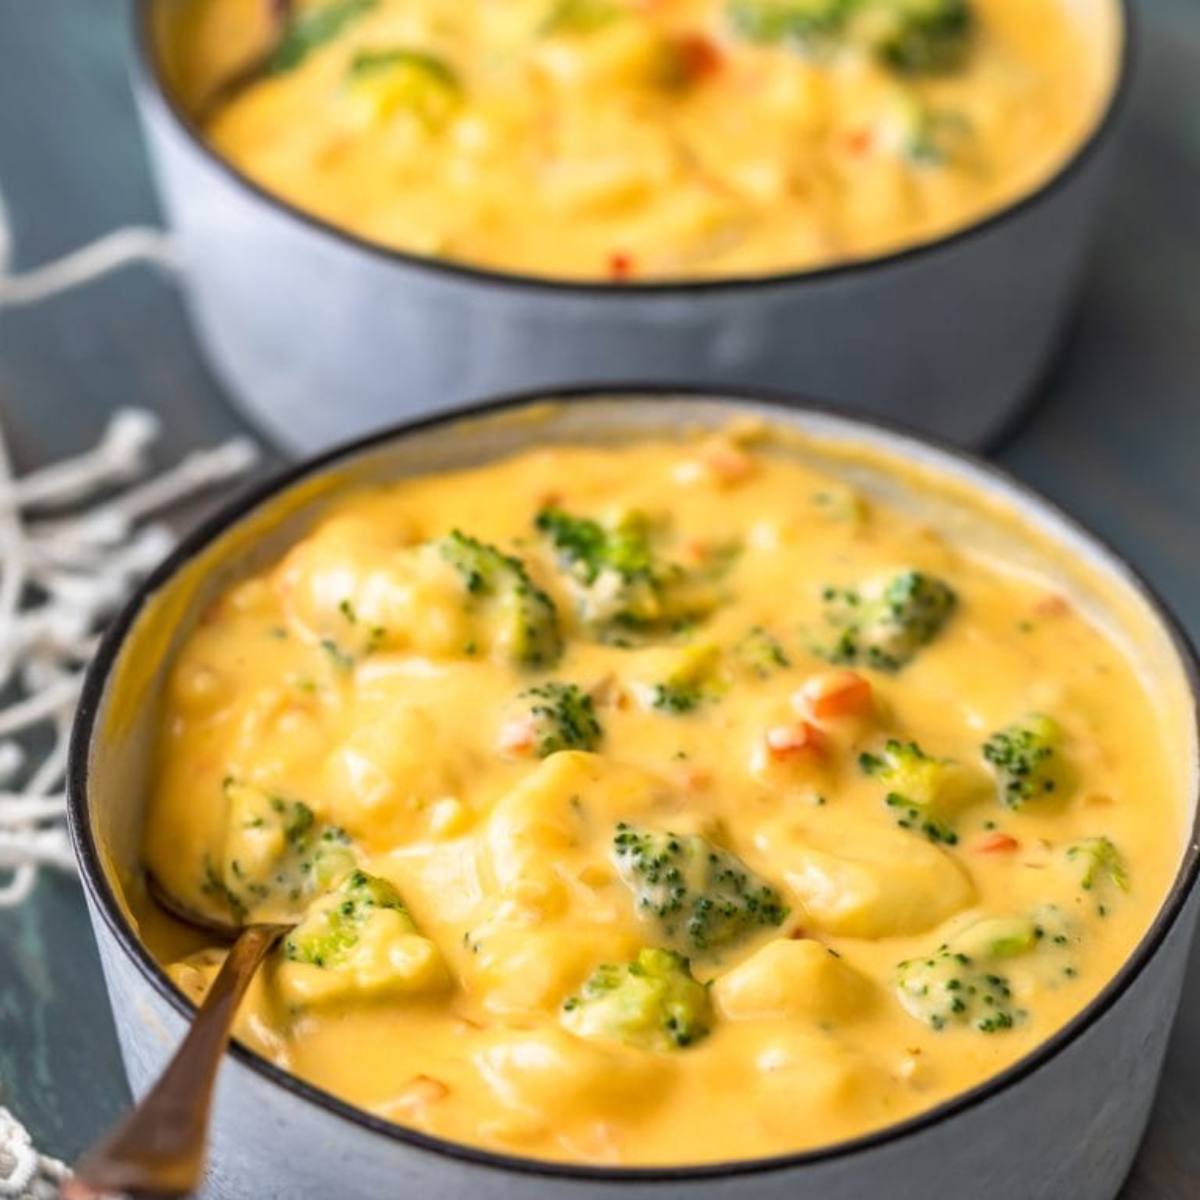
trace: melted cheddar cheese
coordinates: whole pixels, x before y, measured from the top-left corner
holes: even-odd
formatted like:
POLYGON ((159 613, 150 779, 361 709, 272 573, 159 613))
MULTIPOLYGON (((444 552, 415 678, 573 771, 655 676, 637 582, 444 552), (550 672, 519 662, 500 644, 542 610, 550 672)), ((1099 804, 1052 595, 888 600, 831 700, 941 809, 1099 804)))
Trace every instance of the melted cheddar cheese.
POLYGON ((1114 0, 488 0, 296 0, 288 18, 272 23, 261 0, 189 0, 178 14, 171 58, 177 88, 217 150, 253 180, 301 208, 382 246, 527 275, 576 280, 751 276, 801 270, 875 256, 944 235, 1018 199, 1052 175, 1087 137, 1111 93, 1121 33, 1114 0))
MULTIPOLYGON (((1118 970, 1158 909, 1181 851, 1182 804, 1160 713, 1124 645, 1052 583, 745 432, 604 448, 552 447, 455 473, 418 477, 343 495, 279 561, 225 590, 186 639, 170 670, 144 844, 147 866, 182 905, 224 921, 279 919, 298 922, 256 981, 239 1022, 241 1040, 280 1066, 382 1117, 453 1140, 539 1158, 618 1165, 744 1159, 829 1143, 901 1120, 985 1079, 1026 1054, 1078 1012, 1118 970)), ((188 995, 202 996, 223 952, 187 939, 150 907, 138 914, 144 936, 188 995)))

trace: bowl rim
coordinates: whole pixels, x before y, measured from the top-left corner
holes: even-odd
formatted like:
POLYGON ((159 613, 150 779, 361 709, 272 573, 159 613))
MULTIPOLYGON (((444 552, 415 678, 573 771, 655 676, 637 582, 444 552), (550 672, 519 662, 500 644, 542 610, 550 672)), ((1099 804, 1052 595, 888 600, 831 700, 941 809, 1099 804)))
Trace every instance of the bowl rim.
POLYGON ((844 279, 912 262, 988 234, 1053 196, 1079 174, 1113 135, 1128 102, 1138 35, 1132 0, 1107 0, 1116 10, 1120 48, 1104 106, 1081 141, 1048 176, 1013 200, 945 233, 877 255, 839 261, 814 268, 763 274, 691 279, 635 280, 572 280, 503 270, 393 248, 325 219, 259 184, 213 147, 167 83, 153 42, 152 12, 164 0, 136 0, 131 9, 133 52, 132 73, 135 98, 148 97, 170 116, 177 131, 211 168, 245 194, 306 227, 381 263, 389 263, 439 278, 527 292, 624 299, 645 296, 692 296, 764 288, 768 289, 844 279))
MULTIPOLYGON (((630 382, 523 390, 390 425, 285 466, 228 501, 201 522, 141 584, 108 627, 85 675, 70 739, 66 785, 69 828, 80 875, 93 909, 142 978, 189 1024, 197 1007, 173 982, 140 941, 110 885, 90 816, 90 753, 105 692, 128 637, 147 603, 201 552, 258 509, 303 480, 396 441, 440 427, 551 403, 632 402, 673 398, 726 404, 733 415, 746 406, 835 421, 852 437, 856 428, 899 444, 883 445, 884 452, 899 454, 905 441, 935 452, 934 470, 965 467, 965 485, 1008 494, 1058 522, 1064 532, 1089 544, 1107 559, 1103 569, 1123 578, 1165 634, 1187 682, 1195 727, 1200 737, 1200 661, 1190 636, 1154 588, 1126 558, 1080 520, 1002 467, 977 454, 899 422, 769 389, 630 382)), ((1005 1069, 911 1117, 827 1146, 755 1158, 686 1165, 611 1167, 556 1161, 498 1152, 435 1136, 385 1120, 293 1075, 241 1043, 231 1042, 225 1053, 272 1084, 363 1130, 465 1165, 574 1182, 678 1183, 764 1174, 827 1163, 897 1143, 972 1109, 1029 1077, 1095 1025, 1137 981, 1175 925, 1200 880, 1200 798, 1176 874, 1151 924, 1118 970, 1088 1004, 1050 1036, 1005 1069)))

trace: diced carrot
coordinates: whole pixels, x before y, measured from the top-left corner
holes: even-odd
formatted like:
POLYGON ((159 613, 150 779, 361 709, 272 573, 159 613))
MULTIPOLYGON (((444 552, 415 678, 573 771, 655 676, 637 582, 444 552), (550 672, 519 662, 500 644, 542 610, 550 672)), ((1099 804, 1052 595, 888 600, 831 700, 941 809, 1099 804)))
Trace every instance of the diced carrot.
POLYGON ((1033 611, 1037 617, 1050 618, 1066 616, 1071 610, 1070 602, 1062 595, 1055 593, 1049 593, 1034 604, 1033 611))
POLYGON ((608 261, 608 269, 610 278, 617 280, 629 279, 634 273, 634 262, 632 256, 626 253, 617 251, 610 254, 608 261))
POLYGON ((725 441, 715 440, 707 443, 701 453, 701 458, 705 466, 721 483, 730 485, 740 483, 752 475, 755 469, 755 462, 752 456, 725 441))
POLYGON ((531 718, 521 716, 506 721, 499 731, 497 745, 501 752, 508 754, 523 755, 532 751, 535 740, 535 729, 531 718))
POLYGON ((848 152, 853 155, 858 156, 866 154, 871 148, 873 141, 873 135, 871 130, 867 128, 861 128, 850 131, 845 138, 845 145, 848 152))
POLYGON ((420 1110, 446 1097, 450 1091, 449 1086, 440 1080, 420 1073, 408 1083, 394 1101, 394 1107, 407 1111, 420 1110))
POLYGON ((975 844, 974 849, 981 853, 1008 853, 1017 850, 1021 844, 1017 838, 1002 832, 992 832, 975 844))
POLYGON ((685 763, 680 763, 675 772, 676 778, 683 789, 690 792, 697 792, 706 790, 712 782, 712 772, 707 768, 693 764, 685 763))
POLYGON ((873 702, 872 686, 866 678, 851 670, 837 670, 810 677, 792 699, 797 711, 811 715, 815 720, 827 720, 850 716, 862 716, 870 712, 873 702))
POLYGON ((587 690, 594 704, 602 708, 613 708, 624 711, 630 706, 630 698, 627 689, 623 687, 615 674, 611 673, 604 676, 587 690))
POLYGON ((720 69, 723 63, 723 56, 719 47, 712 39, 701 32, 683 34, 674 40, 672 47, 679 75, 685 84, 691 84, 702 81, 720 69))
POLYGON ((764 738, 767 749, 772 758, 778 760, 788 760, 803 755, 821 756, 824 752, 826 743, 825 734, 805 720, 793 724, 768 727, 764 738))

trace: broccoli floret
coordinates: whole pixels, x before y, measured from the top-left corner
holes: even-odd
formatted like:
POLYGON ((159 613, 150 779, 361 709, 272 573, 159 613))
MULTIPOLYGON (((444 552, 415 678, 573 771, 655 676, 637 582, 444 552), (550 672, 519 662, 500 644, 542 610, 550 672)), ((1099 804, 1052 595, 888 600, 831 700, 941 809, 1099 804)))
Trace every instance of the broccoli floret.
POLYGON ((1011 988, 1005 976, 984 969, 968 954, 943 946, 931 957, 906 960, 897 967, 896 990, 900 1003, 911 1016, 937 1031, 954 1024, 968 1026, 984 1033, 993 1033, 1011 1029, 1024 1014, 1013 1005, 1011 988))
POLYGON ((750 41, 771 44, 786 43, 809 52, 817 51, 832 43, 843 33, 856 0, 730 0, 726 9, 727 20, 736 34, 750 41))
POLYGON ((887 789, 885 802, 901 827, 922 833, 932 841, 953 845, 959 840, 951 822, 958 811, 983 795, 987 783, 974 771, 952 760, 931 758, 914 742, 901 742, 894 739, 888 741, 881 756, 868 753, 860 754, 859 765, 865 773, 879 780, 887 789))
POLYGON ((682 715, 693 711, 700 706, 704 699, 703 693, 695 682, 678 682, 668 681, 654 685, 653 706, 665 712, 682 715))
POLYGON ((461 98, 462 88, 459 77, 446 60, 422 50, 403 47, 363 49, 355 54, 347 70, 346 83, 351 92, 367 102, 377 116, 385 118, 400 110, 412 112, 429 128, 440 126, 451 114, 461 98))
POLYGON ((944 582, 918 571, 907 571, 878 586, 861 589, 827 587, 822 594, 826 621, 838 634, 832 645, 814 647, 817 654, 837 664, 866 666, 889 672, 897 671, 911 661, 917 651, 937 637, 956 607, 958 597, 944 582))
POLYGON ((602 739, 602 729, 596 716, 591 696, 572 683, 550 682, 523 692, 521 698, 528 702, 528 711, 534 725, 534 745, 537 756, 543 758, 562 750, 593 751, 602 739))
POLYGON ((953 943, 954 950, 965 954, 974 960, 1011 958, 1034 949, 1043 935, 1041 928, 1030 918, 1015 916, 984 918, 969 926, 956 936, 953 943))
POLYGON ((1083 940, 1082 928, 1076 920, 1064 913, 1058 905, 1050 903, 1038 906, 1031 914, 1040 954, 1046 961, 1050 976, 1056 983, 1060 977, 1073 977, 1076 973, 1074 966, 1075 954, 1083 940))
POLYGON ((653 579, 654 563, 650 545, 648 523, 638 514, 629 514, 608 527, 593 519, 573 516, 559 509, 541 510, 535 519, 536 528, 550 538, 561 560, 582 583, 591 587, 605 572, 613 572, 624 582, 653 579))
POLYGON ((1130 890, 1128 874, 1122 857, 1114 843, 1105 836, 1084 839, 1065 848, 1065 858, 1078 869, 1080 886, 1083 890, 1099 892, 1110 883, 1123 892, 1130 890))
POLYGON ((365 926, 378 911, 392 911, 399 918, 404 932, 414 933, 416 928, 397 890, 386 880, 357 869, 350 873, 330 895, 329 902, 316 904, 284 941, 284 951, 288 960, 327 968, 335 968, 343 964, 360 939, 365 926))
MULTIPOLYGON (((1035 927, 1037 942, 1037 955, 1029 966, 1035 977, 1048 986, 1059 987, 1063 981, 1078 978, 1079 952, 1084 940, 1084 927, 1073 917, 1054 904, 1043 904, 1034 909, 1030 915, 1035 927)), ((1103 905, 1099 905, 1099 914, 1104 917, 1106 911, 1103 905)))
POLYGON ((284 73, 297 67, 315 50, 337 38, 346 27, 376 7, 379 0, 332 0, 328 3, 297 13, 289 19, 282 35, 268 59, 267 70, 274 74, 284 73))
POLYGON ((824 519, 845 524, 857 529, 863 526, 870 518, 870 505, 864 496, 855 488, 845 485, 829 482, 811 495, 810 499, 813 509, 824 519))
POLYGON ((738 642, 734 649, 735 656, 741 666, 756 678, 764 679, 791 665, 790 660, 780 642, 762 627, 755 626, 738 642))
POLYGON ((227 906, 237 919, 293 911, 296 904, 355 867, 355 858, 346 834, 340 828, 318 822, 306 803, 240 784, 231 778, 223 782, 223 797, 226 808, 226 833, 222 869, 218 871, 209 862, 204 885, 204 892, 227 906))
POLYGON ((712 1014, 708 988, 692 977, 687 959, 669 950, 646 948, 632 962, 620 965, 601 965, 592 972, 579 991, 564 1002, 561 1020, 566 1029, 579 1037, 619 1041, 648 1050, 670 1051, 694 1044, 709 1032, 712 1014))
POLYGON ((728 947, 761 928, 782 925, 789 911, 776 890, 756 877, 739 859, 697 835, 684 836, 662 831, 641 830, 624 823, 617 825, 613 843, 614 858, 620 876, 632 892, 638 914, 653 925, 661 939, 688 954, 706 954, 728 947))
POLYGON ((972 124, 964 114, 956 110, 935 107, 912 95, 905 95, 896 102, 891 111, 902 153, 907 160, 918 166, 937 168, 953 165, 966 166, 971 165, 977 149, 972 124))
POLYGON ((605 27, 622 15, 623 8, 612 0, 555 0, 540 28, 540 33, 545 36, 588 34, 605 27))
POLYGON ((665 712, 680 715, 692 712, 702 704, 704 696, 699 686, 694 682, 685 682, 667 681, 655 685, 652 703, 655 708, 665 712))
POLYGON ((708 580, 677 565, 661 561, 652 545, 650 522, 640 513, 629 513, 608 525, 551 508, 541 511, 536 518, 536 528, 550 540, 561 566, 568 572, 580 614, 584 623, 603 636, 641 631, 649 633, 676 630, 707 614, 717 602, 708 580))
POLYGON ((1033 800, 1062 793, 1064 786, 1064 769, 1061 728, 1052 718, 1042 715, 1034 715, 993 734, 984 744, 982 750, 984 758, 995 770, 1002 800, 1009 808, 1020 809, 1033 800))
POLYGON ((523 666, 551 666, 563 651, 556 607, 550 597, 533 583, 524 564, 519 558, 505 554, 496 548, 455 530, 437 544, 441 555, 459 574, 469 598, 476 603, 494 602, 501 615, 500 640, 515 661, 523 666))
POLYGON ((1027 916, 986 917, 966 927, 929 957, 913 959, 899 964, 896 980, 897 996, 908 1014, 938 1030, 956 1022, 989 1034, 1008 1029, 1027 1014, 1013 1006, 1009 978, 998 971, 1003 963, 1013 963, 1025 976, 1053 988, 1078 975, 1074 954, 1081 939, 1077 929, 1055 905, 1042 905, 1027 916))
POLYGON ((886 66, 902 75, 924 75, 944 73, 960 67, 969 51, 976 24, 970 0, 730 0, 725 11, 734 33, 748 40, 768 44, 786 43, 808 54, 825 54, 843 45, 862 46, 886 66))
POLYGON ((880 61, 900 74, 921 75, 946 73, 961 66, 969 50, 975 29, 974 14, 969 0, 865 0, 859 25, 863 38, 880 61))
POLYGON ((661 711, 677 715, 690 713, 709 700, 717 699, 724 688, 719 672, 720 653, 715 646, 699 645, 688 648, 681 656, 676 666, 665 679, 654 684, 651 699, 652 706, 661 711))

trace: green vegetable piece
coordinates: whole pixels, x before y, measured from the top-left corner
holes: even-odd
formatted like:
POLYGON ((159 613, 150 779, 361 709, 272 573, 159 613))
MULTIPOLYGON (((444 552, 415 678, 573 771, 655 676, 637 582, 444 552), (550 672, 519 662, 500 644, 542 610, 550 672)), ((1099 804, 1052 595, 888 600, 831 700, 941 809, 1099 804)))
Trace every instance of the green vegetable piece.
POLYGON ((541 36, 586 35, 606 27, 623 14, 623 8, 612 0, 556 0, 539 29, 541 36))
POLYGON ((1061 728, 1052 718, 1042 715, 1034 715, 993 734, 982 746, 983 757, 995 770, 1002 802, 1011 809, 1020 809, 1032 801, 1063 793, 1065 789, 1065 766, 1062 753, 1063 738, 1061 728))
POLYGON ((1114 843, 1105 836, 1084 839, 1068 846, 1065 851, 1066 860, 1078 868, 1080 888, 1087 891, 1099 891, 1109 882, 1123 892, 1129 891, 1128 874, 1122 857, 1114 843))
POLYGON ((972 46, 976 23, 970 0, 729 0, 725 14, 734 33, 747 40, 767 44, 786 44, 808 55, 823 55, 844 47, 861 47, 899 75, 926 76, 951 72, 962 66, 972 46))
POLYGON ((727 20, 734 33, 749 41, 768 44, 785 43, 810 53, 819 51, 835 42, 845 30, 848 18, 855 6, 856 0, 730 0, 726 7, 727 20))
POLYGON ((897 969, 896 990, 900 1003, 909 1014, 936 1031, 952 1025, 968 1026, 982 1033, 995 1033, 1011 1029, 1025 1014, 1013 1005, 1011 988, 1005 976, 981 968, 970 955, 942 946, 932 957, 911 959, 900 963, 897 969))
POLYGON ((812 494, 811 503, 814 510, 827 520, 843 523, 855 529, 861 528, 870 518, 870 506, 862 494, 854 488, 846 485, 828 484, 812 494))
POLYGON ((703 644, 690 647, 682 654, 677 664, 667 678, 654 685, 651 702, 654 708, 675 715, 682 715, 693 712, 707 702, 719 698, 725 688, 720 675, 721 652, 713 645, 703 644))
POLYGON ((412 112, 431 129, 441 125, 451 114, 461 98, 462 88, 459 77, 446 60, 425 51, 402 47, 358 51, 347 69, 347 83, 350 88, 374 96, 379 113, 385 116, 400 108, 412 112))
POLYGON ((455 89, 459 87, 458 75, 443 58, 425 51, 403 47, 394 47, 385 49, 367 49, 356 52, 348 68, 348 75, 351 80, 367 79, 380 74, 391 74, 398 68, 411 68, 448 88, 455 89))
POLYGON ((703 703, 704 697, 698 685, 693 682, 676 682, 668 681, 655 685, 652 704, 656 709, 677 715, 687 714, 697 709, 703 703))
POLYGON ((566 1030, 582 1038, 619 1041, 642 1049, 669 1052, 692 1045, 708 1034, 713 1018, 708 988, 692 977, 687 959, 669 950, 645 948, 629 964, 597 966, 578 992, 564 1001, 561 1019, 566 1030))
POLYGON ((902 742, 894 739, 888 741, 881 756, 863 752, 858 759, 861 769, 887 787, 885 802, 901 827, 922 833, 932 842, 953 845, 959 841, 952 823, 958 811, 986 795, 986 778, 970 768, 948 759, 935 759, 925 754, 915 742, 902 742))
POLYGON ((641 513, 631 512, 608 524, 549 508, 537 514, 536 528, 551 541, 560 565, 568 574, 581 618, 592 629, 603 636, 633 632, 657 633, 677 630, 708 614, 716 603, 711 581, 676 564, 662 562, 653 549, 651 524, 641 513))
POLYGON ((315 906, 305 918, 285 939, 284 950, 287 960, 334 969, 344 964, 350 952, 359 942, 364 926, 378 910, 392 910, 400 914, 407 932, 416 932, 416 928, 397 890, 386 880, 357 869, 346 876, 334 892, 337 903, 315 906))
POLYGON ((826 622, 838 634, 831 644, 815 647, 815 652, 832 663, 864 666, 894 673, 910 662, 918 651, 938 636, 956 608, 957 596, 944 582, 918 571, 907 571, 878 586, 861 589, 826 588, 822 593, 826 622))
POLYGON ((1082 938, 1078 928, 1056 905, 1038 906, 1029 916, 1007 916, 983 918, 966 927, 930 957, 911 959, 898 965, 895 988, 901 1004, 910 1015, 937 1030, 957 1022, 988 1034, 1008 1029, 1027 1015, 1012 1005, 1009 977, 998 973, 998 965, 1020 959, 1023 975, 1047 987, 1056 987, 1078 975, 1075 956, 1082 938))
POLYGON ((1077 923, 1065 915, 1057 905, 1051 903, 1038 906, 1031 914, 1040 948, 1046 952, 1057 950, 1066 951, 1078 946, 1082 940, 1082 934, 1077 923))
POLYGON ((514 661, 523 666, 546 667, 557 661, 563 649, 557 611, 551 598, 534 584, 521 560, 505 554, 496 548, 455 530, 437 544, 441 555, 459 574, 470 601, 481 604, 491 603, 496 606, 500 619, 500 639, 514 661))
POLYGON ((294 911, 296 904, 355 867, 355 858, 347 836, 339 827, 320 824, 306 803, 241 784, 231 778, 223 783, 223 798, 227 813, 225 842, 221 870, 208 863, 203 888, 206 894, 228 907, 235 917, 280 915, 294 911))
POLYGON ((528 702, 530 715, 533 720, 536 753, 541 759, 562 750, 594 750, 602 739, 602 728, 596 716, 591 696, 572 683, 550 682, 522 692, 522 698, 528 702))
POLYGON ((740 665, 753 676, 759 679, 766 679, 780 670, 790 667, 791 663, 781 643, 775 637, 759 626, 755 626, 738 642, 734 649, 735 656, 740 665))
POLYGON ((961 68, 971 47, 976 24, 973 10, 968 0, 865 0, 859 28, 864 40, 881 62, 901 74, 912 76, 945 74, 961 68))
POLYGON ((535 519, 536 528, 550 538, 562 561, 582 583, 591 586, 606 572, 612 572, 624 583, 653 579, 655 565, 650 545, 648 524, 640 514, 630 513, 608 527, 593 519, 573 516, 559 509, 541 510, 535 519))
POLYGON ((971 121, 958 110, 934 107, 912 95, 903 98, 895 107, 895 118, 901 131, 904 157, 915 165, 931 168, 941 168, 949 166, 970 166, 976 161, 977 147, 971 121))
POLYGON ((344 650, 338 642, 331 638, 324 638, 319 642, 320 647, 328 657, 333 666, 339 671, 344 672, 352 671, 356 661, 353 655, 344 650))
POLYGON ((969 926, 954 939, 954 948, 974 960, 985 959, 1008 958, 1023 954, 1036 948, 1040 937, 1039 928, 1031 918, 1015 917, 985 918, 969 926))
POLYGON ((612 848, 617 871, 632 893, 638 915, 654 929, 659 939, 687 954, 710 954, 734 945, 760 929, 781 926, 789 911, 778 892, 753 874, 739 859, 697 835, 684 836, 662 831, 642 830, 621 822, 617 827, 612 848))
POLYGON ((278 43, 272 52, 267 64, 268 73, 278 74, 295 69, 314 51, 336 39, 349 25, 376 7, 379 0, 330 0, 330 2, 297 14, 290 19, 278 43))

